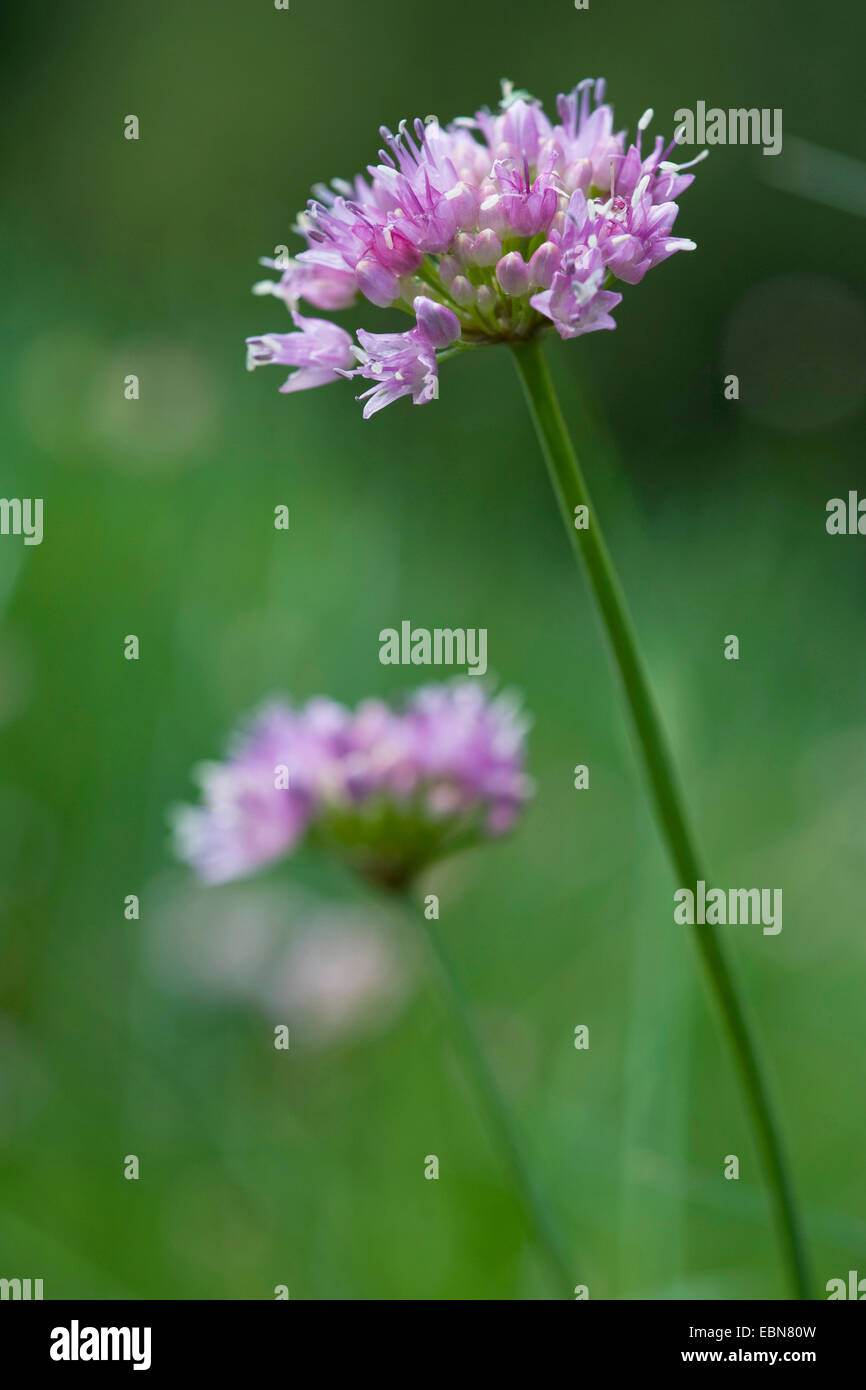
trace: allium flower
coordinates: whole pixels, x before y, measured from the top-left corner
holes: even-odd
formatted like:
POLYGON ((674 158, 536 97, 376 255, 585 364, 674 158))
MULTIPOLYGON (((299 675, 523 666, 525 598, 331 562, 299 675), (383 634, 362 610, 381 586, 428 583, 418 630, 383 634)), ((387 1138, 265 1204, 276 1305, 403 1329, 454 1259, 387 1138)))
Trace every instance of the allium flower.
POLYGON ((345 330, 327 320, 302 317, 296 310, 292 309, 292 318, 299 331, 287 334, 272 334, 247 340, 248 357, 247 364, 250 371, 258 366, 272 363, 298 367, 298 371, 291 375, 279 390, 286 393, 322 385, 338 379, 338 373, 352 366, 354 362, 351 337, 345 330))
POLYGON ((435 349, 446 347, 460 336, 460 325, 454 313, 446 306, 418 296, 412 305, 417 316, 416 328, 401 334, 374 334, 359 330, 358 336, 361 347, 354 350, 359 363, 357 374, 377 383, 358 398, 366 401, 363 418, 369 417, 402 395, 411 394, 415 404, 421 404, 438 397, 438 371, 435 349))
POLYGON ((498 113, 483 110, 444 128, 433 118, 400 123, 396 136, 383 126, 379 162, 353 181, 320 186, 296 225, 307 246, 275 282, 262 282, 255 290, 285 299, 304 335, 267 335, 249 340, 251 366, 273 361, 302 368, 280 389, 290 392, 351 375, 374 382, 362 395, 365 419, 404 394, 420 405, 438 396, 437 351, 453 352, 495 341, 519 346, 554 328, 564 339, 615 326, 612 312, 622 300, 614 285, 639 283, 647 271, 679 250, 694 249, 693 241, 671 235, 679 196, 694 178, 667 158, 674 146, 657 137, 649 155, 642 152, 642 137, 653 111, 640 118, 634 144, 614 129, 612 108, 604 102, 604 81, 586 80, 557 100, 559 123, 553 124, 533 97, 505 83, 498 113), (391 306, 415 316, 415 327, 404 333, 358 333, 357 364, 350 359, 348 334, 322 320, 300 320, 295 309, 299 297, 324 310, 347 308, 359 294, 378 307, 391 306))
MULTIPOLYGON (((296 260, 290 261, 281 276, 280 282, 261 281, 252 288, 255 294, 271 294, 284 300, 292 310, 296 307, 298 300, 302 297, 318 308, 332 311, 350 307, 356 299, 357 289, 354 275, 345 268, 340 257, 335 252, 327 262, 311 265, 302 265, 296 260)), ((278 268, 274 261, 263 258, 261 263, 273 269, 278 268)))
MULTIPOLYGON (((695 243, 673 234, 680 195, 694 179, 687 164, 672 164, 661 136, 646 155, 641 142, 654 113, 641 116, 633 143, 615 129, 602 82, 588 80, 558 98, 556 125, 529 94, 505 85, 498 113, 482 111, 443 129, 433 117, 381 133, 386 147, 366 175, 319 190, 297 225, 308 246, 279 283, 258 287, 285 299, 294 312, 298 295, 323 308, 347 307, 356 291, 378 306, 393 306, 416 319, 408 333, 359 334, 358 366, 347 366, 347 341, 327 339, 324 325, 301 324, 316 349, 273 335, 252 340, 253 361, 284 361, 302 367, 284 390, 350 375, 374 382, 364 395, 366 417, 404 394, 420 405, 438 396, 438 356, 496 342, 510 345, 571 545, 583 560, 622 680, 660 825, 679 881, 705 879, 660 716, 595 509, 591 528, 572 525, 579 510, 589 515, 592 501, 543 355, 542 335, 555 330, 563 339, 614 327, 620 284, 638 284, 651 268, 695 243)), ((330 840, 372 877, 403 888, 417 869, 465 840, 507 829, 528 795, 522 764, 522 729, 475 690, 421 693, 402 717, 377 705, 356 715, 330 713, 306 750, 305 712, 282 711, 287 759, 294 750, 303 766, 292 791, 275 801, 260 762, 258 734, 229 764, 205 775, 205 807, 181 817, 181 847, 207 877, 230 877, 289 850, 305 833, 330 840)), ((787 1163, 760 1058, 721 941, 710 924, 696 938, 743 1082, 774 1202, 793 1290, 797 1298, 810 1298, 809 1270, 787 1163)), ((575 1279, 571 1251, 542 1206, 501 1096, 477 1046, 454 972, 437 931, 427 929, 479 1088, 563 1295, 575 1279)))
POLYGON ((427 864, 456 849, 509 831, 532 792, 524 767, 525 720, 509 696, 489 699, 475 681, 467 679, 417 691, 399 712, 378 700, 365 701, 353 712, 330 700, 314 699, 301 708, 278 704, 263 710, 232 748, 228 761, 199 768, 203 806, 179 808, 174 817, 179 856, 191 863, 205 881, 216 883, 240 877, 291 852, 304 838, 326 844, 371 878, 390 886, 401 886, 427 864))

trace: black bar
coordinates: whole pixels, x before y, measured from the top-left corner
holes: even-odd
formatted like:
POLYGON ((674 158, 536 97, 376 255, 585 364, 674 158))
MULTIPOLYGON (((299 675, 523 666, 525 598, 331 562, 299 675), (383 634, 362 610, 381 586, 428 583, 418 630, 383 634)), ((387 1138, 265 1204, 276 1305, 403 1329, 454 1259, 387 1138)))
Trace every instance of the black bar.
POLYGON ((427 1380, 440 1359, 444 1375, 474 1363, 483 1364, 487 1378, 500 1357, 513 1376, 517 1369, 511 1358, 520 1351, 538 1361, 532 1380, 546 1380, 550 1354, 558 1346, 573 1369, 640 1370, 648 1374, 677 1367, 700 1370, 707 1366, 806 1366, 826 1377, 829 1371, 861 1372, 864 1324, 858 1311, 839 1302, 730 1301, 720 1302, 579 1302, 551 1307, 525 1304, 499 1328, 494 1305, 472 1302, 473 1324, 464 1324, 462 1315, 439 1304, 401 1305, 398 1316, 375 1303, 285 1301, 212 1302, 88 1301, 3 1302, 0 1306, 0 1330, 5 1364, 17 1363, 24 1373, 49 1371, 53 1377, 134 1374, 135 1361, 152 1378, 188 1370, 200 1378, 249 1374, 251 1362, 283 1373, 287 1381, 315 1369, 327 1375, 344 1360, 349 1371, 358 1376, 391 1362, 398 1348, 406 1372, 406 1334, 419 1355, 419 1370, 427 1380), (454 1325, 459 1344, 448 1335, 454 1325), (106 1359, 88 1359, 92 1350, 106 1359))

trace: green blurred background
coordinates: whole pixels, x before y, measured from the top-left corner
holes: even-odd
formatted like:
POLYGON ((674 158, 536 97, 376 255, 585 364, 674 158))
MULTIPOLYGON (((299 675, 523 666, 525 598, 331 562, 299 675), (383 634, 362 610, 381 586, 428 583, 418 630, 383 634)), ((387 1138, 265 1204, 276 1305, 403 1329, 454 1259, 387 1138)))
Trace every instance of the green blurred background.
MULTIPOLYGON (((672 880, 650 813, 603 641, 569 553, 507 352, 471 355, 443 367, 440 402, 419 412, 404 401, 364 424, 349 386, 281 398, 278 371, 244 372, 244 336, 288 327, 283 305, 248 293, 315 181, 353 173, 376 156, 379 124, 433 111, 445 120, 497 101, 502 76, 544 98, 602 72, 621 127, 652 105, 664 133, 681 105, 782 107, 785 133, 852 157, 862 146, 862 11, 852 3, 645 4, 442 0, 436 7, 298 0, 281 13, 267 0, 16 6, 2 44, 9 172, 1 241, 8 273, 2 371, 3 495, 45 498, 44 545, 0 538, 0 1276, 43 1277, 46 1297, 269 1298, 281 1283, 298 1299, 546 1298, 550 1285, 449 1041, 448 1021, 407 923, 329 865, 302 858, 246 883, 205 892, 171 858, 165 811, 194 795, 189 773, 266 694, 398 695, 414 674, 378 664, 378 631, 408 617, 421 626, 487 626, 494 674, 526 696, 537 801, 514 838, 436 871, 446 938, 591 1298, 781 1297, 785 1291, 757 1163, 729 1062, 700 986, 692 941, 672 924, 672 880), (312 930, 378 932, 401 986, 363 1017, 330 1029, 273 1005, 274 960, 312 930), (271 1029, 284 1018, 294 1030, 290 1053, 274 1052, 271 1029), (574 764, 590 765, 590 791, 572 790, 574 764), (276 504, 290 505, 291 532, 273 531, 276 504), (125 634, 140 636, 141 660, 122 659, 125 634), (740 1182, 723 1180, 725 1155, 740 1155, 740 1182), (140 374, 141 401, 123 400, 128 372, 140 374), (141 895, 141 921, 123 919, 128 893, 141 895), (140 141, 122 138, 126 114, 140 116, 140 141), (140 1157, 140 1181, 123 1180, 126 1154, 140 1157), (440 1181, 422 1177, 428 1153, 440 1157, 440 1181), (572 1047, 579 1023, 590 1026, 590 1051, 572 1047)), ((826 500, 863 486, 863 218, 779 188, 792 162, 742 147, 715 149, 684 198, 677 231, 699 242, 626 292, 615 332, 550 346, 549 357, 630 597, 716 881, 784 888, 784 931, 726 930, 771 1058, 819 1285, 866 1263, 864 943, 864 539, 825 534, 826 500), (725 372, 740 374, 741 401, 723 399, 725 372), (740 636, 740 662, 722 659, 725 634, 740 636)), ((381 328, 390 316, 363 310, 343 321, 381 328)))

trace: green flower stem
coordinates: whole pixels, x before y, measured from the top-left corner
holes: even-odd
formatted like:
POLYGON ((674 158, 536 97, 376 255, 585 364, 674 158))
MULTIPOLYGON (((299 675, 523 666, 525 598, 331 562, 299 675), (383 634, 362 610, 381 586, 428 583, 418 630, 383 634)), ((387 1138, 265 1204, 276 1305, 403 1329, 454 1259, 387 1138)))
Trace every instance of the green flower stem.
MULTIPOLYGON (((626 602, 603 537, 563 418, 539 339, 513 348, 517 366, 568 534, 577 553, 582 557, 618 667, 642 751, 655 808, 680 885, 693 887, 708 876, 702 869, 660 717, 637 644, 626 602), (579 505, 589 508, 589 528, 574 529, 574 509, 579 505)), ((754 1033, 720 940, 712 925, 695 928, 699 952, 738 1068, 771 1193, 793 1296, 808 1300, 810 1284, 804 1242, 786 1160, 762 1062, 759 1057, 754 1033)))
POLYGON ((486 1056, 472 1020, 470 1008, 458 975, 442 938, 437 922, 428 921, 412 900, 408 899, 413 917, 420 922, 435 960, 459 1039, 465 1063, 486 1111, 491 1131, 500 1145, 511 1171, 526 1218, 547 1258, 560 1298, 571 1297, 576 1276, 572 1261, 543 1195, 536 1182, 513 1118, 486 1056))

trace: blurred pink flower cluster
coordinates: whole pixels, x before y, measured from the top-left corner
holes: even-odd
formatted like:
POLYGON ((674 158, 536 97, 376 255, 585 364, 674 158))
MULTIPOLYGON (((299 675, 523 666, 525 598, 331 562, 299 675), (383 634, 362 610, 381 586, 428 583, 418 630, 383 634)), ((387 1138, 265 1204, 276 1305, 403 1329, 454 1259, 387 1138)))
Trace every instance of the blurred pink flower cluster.
POLYGON ((524 767, 525 719, 510 696, 488 697, 476 681, 466 678, 446 685, 421 688, 398 711, 380 700, 368 700, 353 710, 329 699, 315 698, 302 707, 274 703, 257 715, 234 744, 227 760, 198 768, 203 805, 180 807, 174 817, 177 851, 209 883, 236 879, 288 854, 306 838, 322 842, 371 877, 390 887, 403 886, 426 864, 459 846, 508 832, 532 792, 524 767))

